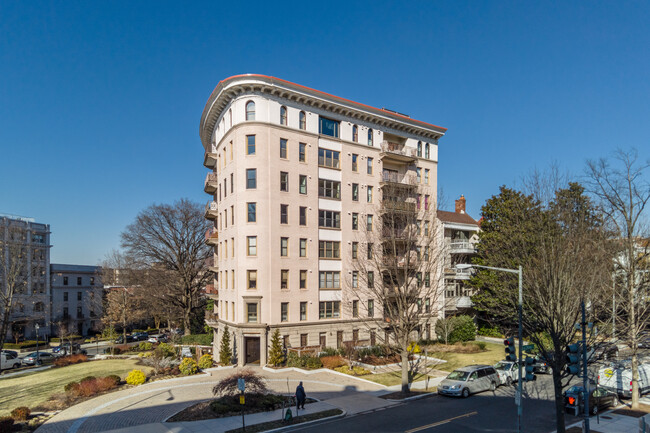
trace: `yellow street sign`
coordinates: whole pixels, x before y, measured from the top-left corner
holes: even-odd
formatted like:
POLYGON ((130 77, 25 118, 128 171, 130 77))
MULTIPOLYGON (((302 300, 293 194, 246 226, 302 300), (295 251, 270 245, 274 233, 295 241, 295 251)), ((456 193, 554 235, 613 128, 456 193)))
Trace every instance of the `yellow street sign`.
POLYGON ((245 404, 245 397, 244 395, 240 395, 240 404, 243 405, 245 404))

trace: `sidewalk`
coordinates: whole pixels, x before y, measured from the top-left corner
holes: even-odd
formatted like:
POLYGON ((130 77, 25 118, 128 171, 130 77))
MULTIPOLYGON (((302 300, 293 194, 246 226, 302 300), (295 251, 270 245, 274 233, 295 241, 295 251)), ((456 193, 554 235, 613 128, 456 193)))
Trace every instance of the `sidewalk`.
MULTIPOLYGON (((590 417, 590 431, 593 433, 634 433, 639 432, 639 423, 641 418, 625 415, 613 413, 613 411, 604 413, 599 418, 599 424, 595 416, 590 417)), ((582 421, 566 427, 568 429, 574 427, 581 429, 582 425, 582 421)))

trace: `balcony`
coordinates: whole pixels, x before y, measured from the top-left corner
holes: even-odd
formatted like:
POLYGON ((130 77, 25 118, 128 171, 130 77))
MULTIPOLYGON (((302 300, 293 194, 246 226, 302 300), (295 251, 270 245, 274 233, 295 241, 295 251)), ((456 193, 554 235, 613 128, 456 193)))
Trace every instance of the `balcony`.
POLYGON ((449 249, 452 254, 475 254, 476 250, 473 244, 468 241, 460 241, 452 240, 449 244, 449 249))
POLYGON ((452 311, 471 308, 473 304, 469 296, 455 296, 451 297, 446 297, 445 308, 448 311, 452 311))
POLYGON ((416 212, 416 203, 410 202, 399 201, 387 200, 383 200, 382 203, 383 211, 386 212, 392 211, 403 212, 416 212))
POLYGON ((218 240, 218 231, 215 229, 208 229, 205 234, 205 243, 209 245, 214 246, 217 244, 218 240))
POLYGON ((206 204, 205 209, 205 218, 210 220, 214 220, 216 219, 218 214, 217 209, 217 204, 215 201, 211 201, 206 204))
POLYGON ((217 189, 218 183, 217 174, 212 172, 211 172, 207 174, 205 181, 204 187, 204 191, 209 194, 214 194, 217 189))
POLYGON ((392 186, 409 187, 417 187, 416 178, 415 176, 401 173, 396 173, 385 169, 382 173, 381 183, 388 184, 392 186))
POLYGON ((204 157, 204 166, 208 168, 214 168, 216 164, 217 160, 217 154, 215 153, 205 152, 204 157))
POLYGON ((205 322, 209 325, 216 325, 218 321, 218 314, 210 311, 205 310, 205 322))
POLYGON ((380 158, 384 160, 388 160, 396 162, 405 163, 412 163, 417 160, 416 149, 409 148, 402 144, 388 141, 381 142, 381 149, 380 158))

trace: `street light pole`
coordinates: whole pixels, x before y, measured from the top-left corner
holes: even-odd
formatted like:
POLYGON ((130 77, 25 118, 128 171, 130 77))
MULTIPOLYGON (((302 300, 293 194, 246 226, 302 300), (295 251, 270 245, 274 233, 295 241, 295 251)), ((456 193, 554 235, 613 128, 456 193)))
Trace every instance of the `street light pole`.
POLYGON ((36 336, 36 358, 37 358, 36 362, 37 364, 40 360, 39 349, 39 329, 40 327, 38 323, 35 324, 36 336))

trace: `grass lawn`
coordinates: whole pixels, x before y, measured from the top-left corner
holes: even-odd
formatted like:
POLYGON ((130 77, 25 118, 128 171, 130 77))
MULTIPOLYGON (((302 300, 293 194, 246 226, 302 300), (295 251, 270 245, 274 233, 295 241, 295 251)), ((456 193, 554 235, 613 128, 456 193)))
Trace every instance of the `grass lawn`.
POLYGON ((121 376, 123 380, 130 370, 139 369, 146 373, 152 368, 145 366, 136 366, 136 359, 113 359, 87 362, 60 368, 53 368, 37 372, 25 374, 0 380, 0 416, 8 415, 15 407, 24 406, 32 408, 49 399, 51 395, 64 392, 64 387, 67 383, 79 380, 84 377, 89 376, 101 377, 113 374, 121 376))
POLYGON ((452 371, 457 368, 473 364, 483 364, 492 365, 505 358, 504 347, 502 344, 490 343, 486 343, 486 351, 475 353, 434 352, 430 352, 429 355, 446 361, 448 362, 440 364, 435 368, 446 371, 452 371))

